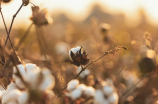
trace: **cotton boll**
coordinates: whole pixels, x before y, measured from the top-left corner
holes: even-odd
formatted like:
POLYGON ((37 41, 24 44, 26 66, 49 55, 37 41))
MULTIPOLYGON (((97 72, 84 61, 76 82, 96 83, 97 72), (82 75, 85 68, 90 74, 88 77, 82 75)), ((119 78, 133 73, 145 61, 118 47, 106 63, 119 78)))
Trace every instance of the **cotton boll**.
POLYGON ((11 82, 7 87, 7 92, 11 91, 12 90, 17 88, 16 84, 13 82, 11 82))
POLYGON ((74 89, 74 90, 70 92, 70 98, 73 100, 75 100, 81 97, 82 93, 82 90, 80 89, 74 89))
POLYGON ((68 44, 64 42, 58 42, 55 46, 55 50, 58 54, 65 55, 63 56, 67 55, 67 51, 70 47, 69 44, 68 44))
POLYGON ((70 91, 76 88, 79 83, 79 81, 75 79, 73 80, 72 80, 68 83, 67 88, 68 91, 70 91))
POLYGON ((100 90, 96 90, 94 98, 94 104, 110 104, 108 102, 104 97, 104 95, 102 91, 100 90))
POLYGON ((1 101, 4 94, 5 96, 6 91, 4 90, 0 90, 0 99, 1 101))
MULTIPOLYGON (((82 79, 83 78, 89 75, 90 73, 91 72, 87 69, 86 69, 79 75, 82 79)), ((83 69, 81 68, 83 67, 79 66, 76 72, 77 74, 83 69)))
POLYGON ((111 96, 109 96, 108 100, 110 104, 118 104, 118 98, 119 100, 118 95, 115 91, 111 96))
POLYGON ((43 83, 39 85, 39 89, 43 91, 45 90, 52 89, 53 88, 55 84, 55 80, 53 76, 48 76, 44 78, 42 82, 43 83))
POLYGON ((27 104, 27 103, 29 99, 29 93, 27 91, 23 91, 19 96, 18 99, 18 103, 21 104, 27 104))
POLYGON ((21 91, 17 89, 13 89, 15 90, 11 90, 8 94, 7 93, 9 100, 13 101, 16 100, 21 93, 21 91))
POLYGON ((16 85, 20 88, 23 89, 27 88, 26 87, 23 83, 20 78, 19 78, 15 80, 16 85))
MULTIPOLYGON (((17 67, 21 75, 24 76, 27 74, 31 73, 33 71, 39 71, 39 68, 34 64, 29 63, 27 64, 23 64, 25 65, 21 64, 17 65, 17 67)), ((17 73, 17 70, 15 66, 13 69, 14 74, 15 73, 17 73)))
POLYGON ((86 90, 87 86, 83 84, 79 84, 77 87, 77 89, 81 89, 82 91, 86 90))
POLYGON ((70 57, 71 55, 71 51, 75 54, 82 48, 80 46, 76 46, 76 47, 70 49, 69 52, 70 57))
POLYGON ((84 92, 84 96, 85 95, 88 97, 93 97, 95 94, 95 89, 94 88, 90 86, 89 88, 88 86, 84 92))
POLYGON ((47 69, 43 69, 42 72, 43 75, 43 79, 40 85, 39 84, 39 89, 43 91, 48 90, 50 90, 54 87, 55 83, 55 79, 53 75, 51 75, 50 71, 47 69))
POLYGON ((28 82, 29 82, 30 86, 32 87, 36 87, 39 81, 37 80, 39 80, 40 72, 38 71, 32 71, 32 73, 27 74, 27 77, 25 81, 28 82))
POLYGON ((21 93, 22 92, 17 89, 13 89, 15 90, 12 90, 8 92, 3 96, 2 100, 2 104, 4 104, 8 102, 15 101, 16 101, 19 96, 21 93))
POLYGON ((105 95, 110 96, 114 91, 114 90, 113 86, 107 85, 106 84, 103 88, 103 91, 105 95))

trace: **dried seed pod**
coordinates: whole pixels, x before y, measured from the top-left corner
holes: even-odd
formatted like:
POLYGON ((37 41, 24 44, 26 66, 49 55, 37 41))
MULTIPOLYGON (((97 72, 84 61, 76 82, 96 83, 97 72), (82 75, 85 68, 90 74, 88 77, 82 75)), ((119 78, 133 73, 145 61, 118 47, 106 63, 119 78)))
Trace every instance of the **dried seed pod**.
POLYGON ((82 47, 78 46, 75 47, 70 49, 69 52, 69 58, 72 64, 76 65, 77 66, 84 65, 88 63, 89 62, 89 58, 88 60, 87 55, 85 51, 82 47))
POLYGON ((26 6, 28 5, 30 0, 22 0, 25 7, 26 6))
POLYGON ((32 9, 32 13, 33 11, 32 16, 31 18, 30 18, 36 26, 41 26, 49 24, 53 22, 53 20, 46 9, 44 9, 40 11, 38 10, 41 9, 37 6, 33 6, 32 9))
POLYGON ((2 1, 4 3, 8 3, 12 1, 10 0, 0 0, 0 3, 2 1))

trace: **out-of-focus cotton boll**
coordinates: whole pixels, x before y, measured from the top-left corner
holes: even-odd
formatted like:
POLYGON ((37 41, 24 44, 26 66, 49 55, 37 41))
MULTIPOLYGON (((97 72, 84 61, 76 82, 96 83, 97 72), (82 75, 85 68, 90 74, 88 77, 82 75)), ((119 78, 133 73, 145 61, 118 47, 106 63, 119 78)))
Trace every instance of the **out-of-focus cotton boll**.
POLYGON ((110 104, 108 102, 104 97, 104 95, 102 91, 100 90, 96 90, 96 92, 94 98, 94 104, 110 104))
MULTIPOLYGON (((90 74, 90 71, 87 69, 85 69, 79 76, 82 78, 84 78, 90 74)), ((76 72, 77 74, 83 69, 81 68, 83 67, 79 66, 76 72)))
POLYGON ((148 49, 146 54, 148 58, 155 59, 156 59, 156 55, 155 51, 154 51, 150 49, 148 49))
POLYGON ((83 84, 79 84, 77 87, 77 89, 82 89, 80 90, 85 91, 87 88, 87 86, 83 84))
POLYGON ((81 97, 82 93, 82 90, 80 89, 75 89, 72 91, 71 92, 69 97, 73 100, 75 100, 81 97))
MULTIPOLYGON (((34 72, 39 72, 40 71, 39 68, 40 67, 38 67, 34 64, 29 63, 27 64, 23 64, 25 65, 21 64, 17 65, 17 67, 20 73, 24 79, 25 81, 28 77, 28 75, 34 72)), ((14 74, 17 73, 17 70, 15 66, 13 69, 14 74)), ((17 77, 12 77, 15 78, 16 78, 17 77)), ((17 79, 13 79, 15 80, 17 79)))
POLYGON ((73 80, 72 80, 68 83, 67 90, 70 91, 76 88, 79 83, 79 81, 75 79, 73 80))
POLYGON ((22 91, 18 98, 18 103, 21 104, 27 104, 27 103, 29 99, 29 93, 27 91, 23 91, 23 93, 22 91))
POLYGON ((107 85, 103 87, 103 91, 105 95, 110 96, 114 91, 114 90, 113 86, 107 84, 107 85))
POLYGON ((11 91, 12 90, 17 88, 16 84, 13 82, 11 82, 7 87, 7 92, 11 91))
POLYGON ((104 84, 102 89, 101 90, 97 90, 95 93, 95 94, 94 98, 95 96, 94 100, 95 104, 118 104, 118 99, 119 99, 118 95, 115 90, 113 85, 110 84, 112 83, 105 82, 105 84, 104 84))
POLYGON ((6 104, 7 103, 8 104, 8 102, 12 102, 16 101, 19 96, 21 93, 22 92, 17 89, 13 89, 15 90, 12 90, 6 93, 5 94, 2 99, 2 104, 6 104))
POLYGON ((118 95, 115 91, 111 96, 109 96, 108 100, 110 104, 118 104, 118 95))
MULTIPOLYGON (((30 85, 32 85, 32 87, 37 85, 38 79, 38 74, 40 71, 39 66, 38 68, 35 64, 27 63, 29 64, 26 64, 22 65, 24 64, 17 65, 17 67, 21 75, 24 80, 24 81, 29 82, 30 85)), ((17 83, 17 86, 24 89, 25 88, 26 88, 21 79, 17 76, 16 77, 17 70, 14 66, 13 70, 14 74, 13 75, 13 80, 14 78, 16 85, 17 83)))
POLYGON ((20 88, 23 89, 27 88, 26 87, 23 83, 20 78, 17 78, 15 81, 16 85, 20 88))
POLYGON ((3 95, 7 92, 4 90, 0 90, 0 100, 2 100, 3 95))
POLYGON ((58 42, 55 46, 55 50, 57 54, 66 55, 67 56, 68 49, 70 48, 69 44, 68 44, 64 42, 60 42, 62 41, 58 42))
POLYGON ((87 87, 84 92, 84 96, 85 95, 88 97, 93 97, 95 94, 95 89, 94 88, 90 86, 91 87, 87 87))
POLYGON ((43 69, 42 71, 43 79, 40 85, 39 84, 39 89, 43 91, 52 89, 55 85, 55 80, 54 76, 52 76, 50 71, 47 69, 43 69))

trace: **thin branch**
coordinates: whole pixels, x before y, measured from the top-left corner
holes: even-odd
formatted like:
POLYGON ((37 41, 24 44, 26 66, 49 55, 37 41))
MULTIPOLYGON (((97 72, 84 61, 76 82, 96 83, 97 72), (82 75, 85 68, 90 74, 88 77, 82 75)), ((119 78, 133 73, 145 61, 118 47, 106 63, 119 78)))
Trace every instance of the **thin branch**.
POLYGON ((13 48, 14 53, 15 51, 13 47, 13 45, 9 36, 9 35, 6 24, 4 18, 3 14, 1 10, 1 7, 0 10, 1 15, 5 28, 7 35, 8 38, 12 48, 13 48))
MULTIPOLYGON (((103 55, 91 62, 87 65, 84 67, 83 68, 81 64, 82 69, 73 79, 79 78, 77 77, 87 68, 92 64, 99 60, 105 56, 111 54, 113 54, 120 50, 122 48, 126 50, 127 50, 127 48, 123 46, 119 46, 118 44, 118 46, 111 50, 107 51, 105 51, 105 53, 103 55)), ((56 100, 62 93, 67 87, 67 84, 59 93, 54 99, 54 100, 50 103, 53 104, 56 100)))
POLYGON ((7 52, 6 48, 1 46, 0 47, 0 48, 4 50, 5 53, 10 59, 13 63, 15 67, 17 70, 18 77, 21 79, 24 85, 28 86, 27 81, 26 83, 20 72, 18 68, 14 58, 11 54, 12 53, 7 52))
POLYGON ((0 59, 0 64, 4 65, 4 64, 0 59))
MULTIPOLYGON (((19 12, 24 4, 24 3, 23 1, 20 7, 17 12, 13 15, 12 21, 9 29, 9 32, 7 32, 7 37, 4 45, 5 47, 7 43, 7 39, 8 40, 10 36, 9 37, 13 24, 14 20, 16 16, 19 12)), ((15 49, 13 48, 12 46, 13 50, 15 49)))
POLYGON ((30 30, 33 25, 33 23, 31 23, 31 24, 23 36, 20 40, 15 48, 17 51, 19 48, 22 44, 26 38, 30 30))
POLYGON ((6 88, 0 81, 1 86, 6 90, 6 88))
POLYGON ((37 6, 31 2, 28 2, 34 6, 37 6))

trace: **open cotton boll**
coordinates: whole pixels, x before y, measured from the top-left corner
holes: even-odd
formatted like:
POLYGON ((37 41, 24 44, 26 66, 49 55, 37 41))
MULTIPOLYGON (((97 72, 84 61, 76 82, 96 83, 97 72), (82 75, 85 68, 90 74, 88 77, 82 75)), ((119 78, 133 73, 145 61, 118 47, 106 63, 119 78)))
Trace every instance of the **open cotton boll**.
POLYGON ((94 88, 90 86, 89 88, 88 86, 84 92, 84 96, 85 95, 88 97, 93 97, 95 94, 95 89, 94 88))
POLYGON ((76 46, 76 47, 70 49, 69 52, 70 57, 71 55, 71 51, 75 54, 82 48, 80 46, 76 46))
POLYGON ((5 103, 9 104, 7 103, 13 101, 13 102, 17 100, 17 99, 21 93, 22 92, 17 89, 14 89, 6 93, 5 94, 2 99, 2 104, 7 104, 5 103))
MULTIPOLYGON (((17 65, 17 67, 20 73, 24 80, 24 81, 28 82, 32 85, 36 85, 37 83, 37 77, 38 79, 37 73, 41 72, 40 71, 39 67, 38 67, 34 64, 29 63, 27 64, 23 64, 25 65, 21 64, 17 65)), ((13 74, 13 79, 14 79, 16 84, 17 84, 18 87, 22 88, 26 88, 21 79, 17 76, 15 75, 17 74, 13 74)), ((17 73, 17 70, 14 66, 13 71, 15 73, 17 73)))
POLYGON ((68 83, 67 88, 68 91, 70 91, 76 88, 77 86, 78 84, 79 86, 79 81, 75 79, 73 80, 72 80, 68 83))
POLYGON ((55 44, 55 51, 59 54, 63 55, 67 55, 67 52, 70 47, 69 44, 68 44, 64 42, 60 42, 62 41, 58 42, 59 43, 55 44))
POLYGON ((82 91, 86 90, 87 86, 83 84, 79 84, 77 87, 77 89, 81 89, 82 91))
POLYGON ((81 97, 82 94, 82 90, 80 89, 74 89, 74 90, 70 92, 70 96, 69 97, 73 100, 75 100, 81 97))
POLYGON ((104 97, 104 95, 102 91, 100 90, 96 90, 94 98, 94 104, 110 104, 108 102, 104 97))
POLYGON ((107 84, 103 87, 103 91, 105 95, 110 96, 114 91, 114 90, 113 86, 107 84))
POLYGON ((29 83, 31 87, 36 87, 39 82, 38 79, 39 81, 40 71, 34 71, 33 69, 32 73, 27 74, 27 78, 24 80, 29 83))
POLYGON ((0 90, 0 99, 1 101, 3 96, 6 92, 6 90, 0 90))
POLYGON ((109 96, 108 100, 110 104, 118 104, 118 100, 119 98, 117 93, 115 92, 110 96, 109 96))
MULTIPOLYGON (((23 77, 26 77, 26 74, 32 73, 32 71, 36 72, 37 71, 41 71, 38 69, 40 68, 35 65, 36 64, 26 63, 28 64, 23 64, 25 65, 21 64, 17 65, 17 67, 20 73, 23 77)), ((15 73, 17 73, 17 70, 15 66, 13 69, 14 74, 15 73)))
POLYGON ((23 89, 27 88, 26 87, 23 83, 20 78, 17 78, 15 81, 16 85, 20 88, 23 89))
POLYGON ((70 49, 69 52, 69 56, 71 57, 69 57, 72 62, 73 60, 71 56, 71 52, 76 55, 76 54, 80 52, 78 51, 82 48, 80 46, 76 46, 76 47, 70 49))
MULTIPOLYGON (((89 75, 90 73, 91 72, 87 69, 86 69, 79 75, 82 79, 83 78, 89 75)), ((83 69, 81 68, 83 67, 79 66, 76 72, 77 74, 83 69)))
POLYGON ((39 84, 39 89, 43 91, 47 90, 51 90, 55 85, 55 78, 54 77, 48 69, 43 69, 42 72, 43 78, 40 85, 39 84))
POLYGON ((19 99, 17 99, 19 104, 27 104, 27 103, 29 99, 29 93, 26 91, 25 91, 21 92, 21 93, 18 98, 19 99))
POLYGON ((8 92, 14 89, 17 89, 17 87, 15 83, 13 82, 11 82, 7 87, 7 92, 8 92))

